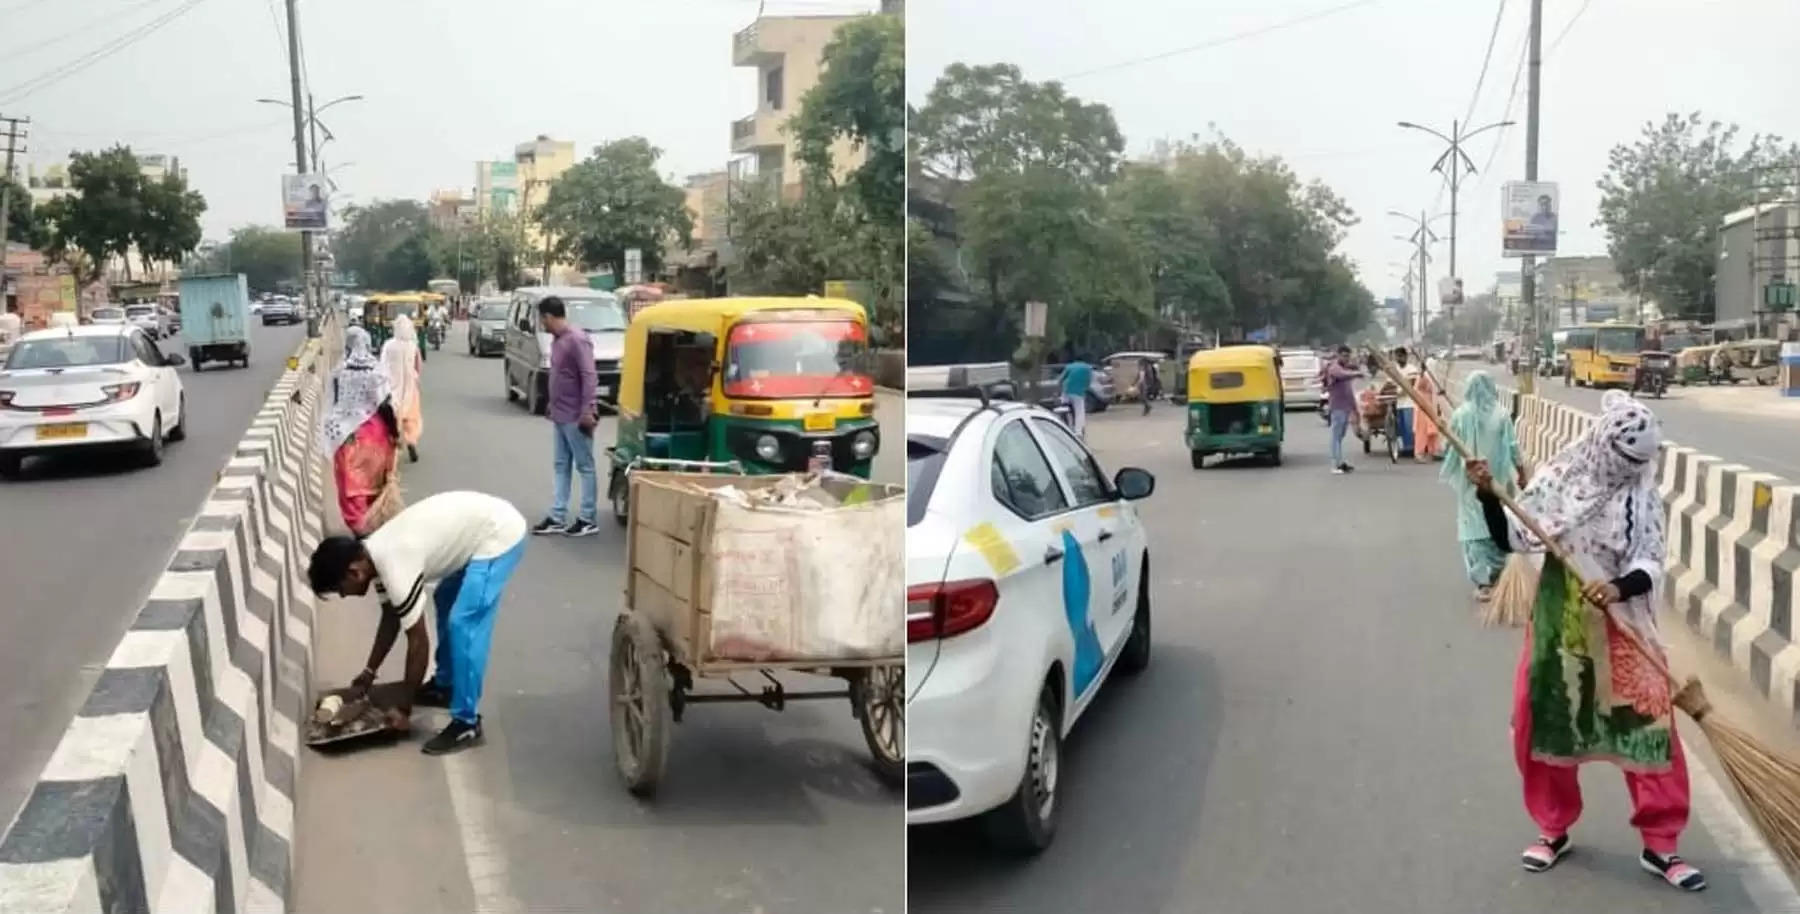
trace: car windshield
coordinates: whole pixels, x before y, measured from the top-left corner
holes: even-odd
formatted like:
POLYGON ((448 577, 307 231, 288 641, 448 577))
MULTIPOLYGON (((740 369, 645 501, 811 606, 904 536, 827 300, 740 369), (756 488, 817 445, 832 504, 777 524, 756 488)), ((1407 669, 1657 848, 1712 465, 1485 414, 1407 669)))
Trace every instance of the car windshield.
POLYGON ((4 367, 8 370, 47 369, 118 364, 126 361, 127 341, 123 336, 72 336, 60 338, 31 340, 23 342, 13 348, 4 367))
POLYGON ((582 299, 565 299, 566 315, 568 320, 577 327, 590 332, 625 331, 627 324, 627 319, 621 306, 616 298, 608 296, 604 298, 582 299))
POLYGON ((1608 328, 1595 330, 1595 343, 1597 351, 1612 353, 1634 354, 1640 351, 1645 333, 1641 328, 1631 327, 1629 328, 1608 328))
POLYGON ((116 308, 96 308, 91 313, 92 320, 116 320, 124 317, 124 310, 116 308))
POLYGON ((505 321, 510 306, 504 303, 486 304, 480 306, 476 316, 476 320, 487 321, 505 321))
POLYGON ((1284 357, 1284 363, 1289 374, 1316 374, 1319 370, 1319 361, 1317 357, 1310 354, 1304 355, 1292 355, 1284 357))
POLYGON ((138 306, 130 306, 125 309, 125 313, 129 316, 134 317, 148 316, 154 314, 155 310, 154 306, 144 305, 138 306))
POLYGON ((917 524, 923 517, 945 458, 948 441, 942 438, 922 435, 911 435, 907 441, 907 493, 908 527, 917 524))
POLYGON ((869 396, 874 390, 866 332, 861 322, 844 319, 774 320, 738 324, 730 333, 723 387, 726 396, 757 398, 796 398, 869 396))

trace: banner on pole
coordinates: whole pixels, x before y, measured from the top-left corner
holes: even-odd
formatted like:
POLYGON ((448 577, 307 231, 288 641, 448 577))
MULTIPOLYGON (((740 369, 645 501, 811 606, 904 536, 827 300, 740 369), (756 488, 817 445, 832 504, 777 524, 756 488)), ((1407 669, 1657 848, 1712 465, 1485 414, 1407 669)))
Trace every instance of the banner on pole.
POLYGON ((1552 256, 1556 255, 1559 214, 1559 196, 1556 182, 1506 182, 1503 189, 1503 257, 1552 256))

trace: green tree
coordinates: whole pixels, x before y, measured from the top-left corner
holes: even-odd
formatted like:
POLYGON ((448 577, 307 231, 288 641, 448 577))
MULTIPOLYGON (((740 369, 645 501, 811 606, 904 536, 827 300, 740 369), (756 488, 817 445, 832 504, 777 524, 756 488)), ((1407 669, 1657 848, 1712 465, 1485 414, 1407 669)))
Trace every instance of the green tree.
POLYGON ((352 207, 346 215, 344 227, 333 239, 332 248, 338 269, 359 275, 365 288, 398 292, 419 289, 432 278, 434 268, 426 236, 430 230, 428 212, 424 204, 413 200, 381 200, 362 207, 352 207))
POLYGON ((898 230, 903 217, 905 186, 906 125, 904 24, 899 17, 884 15, 857 18, 839 28, 822 53, 820 81, 803 97, 799 111, 786 127, 797 140, 797 158, 814 174, 829 180, 834 170, 831 145, 843 136, 864 152, 864 162, 850 175, 848 182, 865 213, 876 223, 898 230))
POLYGON ((296 283, 300 280, 302 243, 300 233, 264 226, 245 226, 234 231, 229 241, 214 248, 203 257, 188 263, 189 273, 240 273, 245 275, 248 286, 256 291, 272 291, 287 283, 296 283))
POLYGON ((656 274, 664 261, 665 246, 673 242, 690 248, 693 222, 684 191, 664 181, 655 168, 662 152, 642 137, 629 137, 597 147, 589 158, 571 168, 551 185, 547 200, 537 215, 538 222, 553 239, 558 254, 587 268, 610 266, 616 276, 624 276, 626 250, 640 249, 646 274, 656 274))
POLYGON ((128 147, 117 146, 99 153, 79 152, 72 154, 69 170, 71 194, 53 200, 38 209, 38 215, 49 224, 49 235, 46 250, 51 257, 67 260, 68 251, 78 251, 85 255, 85 269, 77 279, 84 284, 99 279, 109 256, 126 258, 145 219, 145 182, 136 158, 128 147))
POLYGON ((731 276, 732 294, 800 296, 820 293, 827 280, 862 274, 871 264, 858 258, 857 236, 865 230, 855 209, 844 202, 841 193, 830 187, 815 187, 793 199, 785 199, 770 182, 749 181, 734 190, 729 209, 735 259, 731 276))
POLYGON ((48 227, 39 216, 29 191, 22 185, 0 175, 0 184, 10 187, 6 238, 9 243, 22 243, 34 250, 43 250, 49 239, 48 227))
MULTIPOLYGON (((1660 123, 1646 123, 1634 143, 1617 145, 1610 151, 1608 168, 1597 184, 1602 195, 1596 224, 1607 229, 1609 253, 1626 289, 1660 303, 1668 315, 1713 320, 1719 226, 1726 215, 1754 203, 1760 168, 1779 162, 1800 164, 1800 150, 1774 137, 1757 135, 1738 146, 1739 127, 1704 120, 1700 114, 1670 114, 1660 123)), ((1777 177, 1764 171, 1762 181, 1777 177)))
POLYGON ((909 122, 908 129, 917 142, 917 152, 927 173, 961 181, 994 171, 1021 171, 1028 168, 1047 168, 1099 183, 1110 179, 1117 168, 1125 145, 1111 110, 1103 104, 1082 102, 1056 82, 1034 83, 1025 79, 1017 66, 1009 64, 975 66, 959 63, 949 66, 930 91, 925 105, 909 122))
POLYGON ((1233 320, 1231 292, 1213 265, 1213 251, 1220 245, 1216 232, 1172 170, 1158 167, 1127 167, 1113 195, 1118 217, 1133 239, 1144 260, 1158 308, 1171 316, 1179 316, 1196 326, 1219 327, 1233 320))
POLYGON ((186 180, 178 175, 170 174, 157 181, 144 181, 140 221, 133 232, 133 239, 139 252, 147 261, 180 264, 200 243, 202 235, 199 219, 206 209, 206 203, 201 194, 188 188, 186 180))

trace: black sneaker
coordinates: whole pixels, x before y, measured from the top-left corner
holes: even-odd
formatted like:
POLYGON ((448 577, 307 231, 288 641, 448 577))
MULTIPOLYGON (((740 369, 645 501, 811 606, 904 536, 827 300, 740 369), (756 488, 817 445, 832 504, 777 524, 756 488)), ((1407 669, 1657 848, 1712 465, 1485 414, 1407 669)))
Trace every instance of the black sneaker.
POLYGON ((1541 836, 1531 845, 1525 849, 1522 855, 1522 867, 1529 872, 1538 873, 1544 872, 1553 867, 1572 849, 1570 837, 1566 834, 1554 840, 1541 836))
POLYGON ((552 518, 546 518, 530 529, 532 535, 543 535, 560 534, 564 532, 567 525, 552 518))
POLYGON ((443 755, 464 750, 479 745, 485 741, 480 721, 470 724, 453 719, 442 731, 424 744, 422 752, 428 755, 443 755))
POLYGON ((1346 474, 1352 473, 1355 471, 1355 467, 1347 463, 1340 465, 1341 471, 1346 474))
POLYGON ((567 536, 576 537, 590 536, 596 534, 599 528, 592 522, 578 519, 566 527, 563 531, 567 536))
POLYGON ((414 702, 416 706, 436 708, 449 708, 451 699, 451 692, 434 683, 427 683, 416 692, 414 702))
POLYGON ((1645 848, 1640 858, 1640 864, 1646 871, 1663 879, 1671 885, 1684 890, 1697 892, 1705 889, 1707 884, 1703 874, 1696 868, 1682 860, 1678 855, 1660 856, 1645 848))

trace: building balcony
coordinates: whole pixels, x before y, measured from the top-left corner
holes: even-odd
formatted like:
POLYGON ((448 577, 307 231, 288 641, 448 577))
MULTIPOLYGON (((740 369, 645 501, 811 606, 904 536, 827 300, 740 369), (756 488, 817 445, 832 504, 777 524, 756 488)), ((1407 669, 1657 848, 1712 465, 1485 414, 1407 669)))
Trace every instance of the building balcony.
POLYGON ((786 140, 781 128, 786 118, 785 113, 767 109, 762 109, 751 115, 734 121, 731 126, 731 149, 734 154, 752 153, 760 150, 785 146, 786 140))
POLYGON ((782 56, 780 52, 765 45, 766 34, 760 27, 760 21, 750 25, 733 35, 733 65, 738 66, 759 66, 777 61, 782 56))

